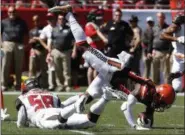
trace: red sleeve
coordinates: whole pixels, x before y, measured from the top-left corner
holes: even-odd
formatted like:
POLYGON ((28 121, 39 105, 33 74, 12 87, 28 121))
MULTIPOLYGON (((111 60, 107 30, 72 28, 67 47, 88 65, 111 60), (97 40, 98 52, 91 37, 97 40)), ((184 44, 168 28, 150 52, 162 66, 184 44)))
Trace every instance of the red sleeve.
POLYGON ((143 78, 135 74, 134 72, 130 71, 129 70, 128 75, 129 78, 137 83, 143 84, 147 82, 146 81, 145 78, 143 78))
POLYGON ((85 34, 90 37, 91 37, 97 34, 96 29, 92 23, 87 23, 85 27, 85 34))

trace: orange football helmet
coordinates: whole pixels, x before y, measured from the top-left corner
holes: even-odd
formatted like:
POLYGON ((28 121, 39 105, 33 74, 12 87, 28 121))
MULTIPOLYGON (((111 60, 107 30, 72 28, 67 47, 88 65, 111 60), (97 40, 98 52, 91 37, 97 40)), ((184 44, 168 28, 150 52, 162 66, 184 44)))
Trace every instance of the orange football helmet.
POLYGON ((170 107, 173 103, 175 100, 176 95, 174 90, 172 86, 168 84, 162 84, 158 86, 156 86, 156 94, 154 96, 154 102, 153 107, 156 109, 154 110, 159 112, 164 111, 164 109, 166 109, 170 108, 170 107))

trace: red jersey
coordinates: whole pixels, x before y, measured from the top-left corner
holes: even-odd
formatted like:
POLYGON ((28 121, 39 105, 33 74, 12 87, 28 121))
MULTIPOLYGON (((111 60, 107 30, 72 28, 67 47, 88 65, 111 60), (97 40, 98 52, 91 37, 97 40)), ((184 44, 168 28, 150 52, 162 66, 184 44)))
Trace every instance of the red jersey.
POLYGON ((105 44, 101 38, 97 35, 97 31, 98 29, 97 25, 91 22, 90 22, 86 24, 85 28, 85 32, 87 36, 87 41, 91 46, 92 47, 97 49, 100 50, 104 48, 105 44))

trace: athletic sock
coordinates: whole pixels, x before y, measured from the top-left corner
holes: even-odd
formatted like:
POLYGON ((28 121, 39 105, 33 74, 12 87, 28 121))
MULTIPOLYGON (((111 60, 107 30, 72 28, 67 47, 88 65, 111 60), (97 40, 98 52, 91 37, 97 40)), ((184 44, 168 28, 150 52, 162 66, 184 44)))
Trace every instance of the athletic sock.
POLYGON ((79 95, 75 95, 77 96, 73 96, 62 102, 61 101, 62 107, 70 106, 68 105, 70 105, 77 101, 79 99, 79 95))
POLYGON ((90 107, 90 111, 95 114, 100 115, 103 111, 105 106, 108 101, 103 98, 100 98, 99 100, 90 107))
POLYGON ((71 12, 68 12, 66 16, 65 17, 66 19, 69 23, 70 28, 75 39, 76 43, 77 43, 81 42, 86 41, 86 36, 82 28, 77 21, 71 12))

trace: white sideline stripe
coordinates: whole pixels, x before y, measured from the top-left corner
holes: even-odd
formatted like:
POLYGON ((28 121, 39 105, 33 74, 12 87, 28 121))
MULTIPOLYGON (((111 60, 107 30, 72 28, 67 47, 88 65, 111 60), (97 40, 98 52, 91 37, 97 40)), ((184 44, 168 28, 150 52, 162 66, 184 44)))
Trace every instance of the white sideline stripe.
POLYGON ((75 130, 67 130, 71 132, 78 133, 86 135, 96 135, 94 133, 85 131, 75 130))
MULTIPOLYGON (((81 94, 84 92, 51 92, 58 95, 65 95, 63 96, 68 95, 70 96, 75 95, 81 94)), ((3 95, 19 95, 22 93, 20 92, 3 92, 3 95)))
MULTIPOLYGON (((84 93, 85 92, 51 92, 58 95, 68 95, 73 96, 71 95, 76 95, 84 93)), ((4 95, 19 95, 22 93, 20 92, 3 92, 4 95)), ((184 96, 185 93, 177 93, 177 96, 184 96)))

